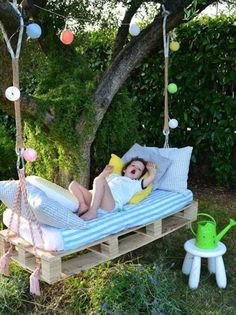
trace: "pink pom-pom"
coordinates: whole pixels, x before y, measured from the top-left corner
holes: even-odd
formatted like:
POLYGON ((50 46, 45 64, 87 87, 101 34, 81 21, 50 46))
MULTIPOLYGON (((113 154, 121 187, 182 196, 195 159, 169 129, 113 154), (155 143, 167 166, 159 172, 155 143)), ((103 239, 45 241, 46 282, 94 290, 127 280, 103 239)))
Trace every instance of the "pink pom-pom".
POLYGON ((73 33, 69 30, 63 30, 60 36, 60 39, 63 44, 68 45, 72 43, 74 39, 74 37, 73 33))
POLYGON ((37 153, 34 149, 30 148, 28 148, 23 152, 23 156, 26 161, 30 162, 34 162, 37 158, 37 153))

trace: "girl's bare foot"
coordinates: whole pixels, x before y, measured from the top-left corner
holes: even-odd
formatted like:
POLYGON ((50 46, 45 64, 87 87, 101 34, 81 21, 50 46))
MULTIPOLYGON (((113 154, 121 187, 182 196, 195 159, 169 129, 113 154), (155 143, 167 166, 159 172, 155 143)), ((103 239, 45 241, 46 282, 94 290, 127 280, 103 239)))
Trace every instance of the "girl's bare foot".
POLYGON ((79 216, 83 215, 84 213, 88 211, 89 207, 84 203, 80 203, 78 211, 79 216))
POLYGON ((90 211, 85 212, 82 216, 79 216, 84 220, 91 220, 95 218, 96 218, 96 212, 90 211))

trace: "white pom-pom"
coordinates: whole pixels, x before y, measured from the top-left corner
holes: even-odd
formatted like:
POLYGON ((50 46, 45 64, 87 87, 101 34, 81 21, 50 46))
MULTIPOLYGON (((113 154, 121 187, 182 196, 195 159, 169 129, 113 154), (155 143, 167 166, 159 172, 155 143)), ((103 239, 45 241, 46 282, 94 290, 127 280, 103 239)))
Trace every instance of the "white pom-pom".
POLYGON ((29 38, 34 39, 36 39, 40 37, 42 33, 42 30, 40 26, 39 25, 35 23, 30 23, 32 24, 28 24, 26 28, 26 32, 29 38))
POLYGON ((169 127, 173 129, 177 128, 178 126, 178 121, 175 119, 170 119, 168 125, 169 123, 169 127))
POLYGON ((138 36, 141 30, 140 27, 135 24, 131 24, 129 28, 129 31, 130 35, 134 36, 138 36))
POLYGON ((18 100, 20 97, 20 91, 17 87, 13 86, 11 86, 7 88, 5 92, 5 95, 8 100, 13 101, 13 102, 18 100))

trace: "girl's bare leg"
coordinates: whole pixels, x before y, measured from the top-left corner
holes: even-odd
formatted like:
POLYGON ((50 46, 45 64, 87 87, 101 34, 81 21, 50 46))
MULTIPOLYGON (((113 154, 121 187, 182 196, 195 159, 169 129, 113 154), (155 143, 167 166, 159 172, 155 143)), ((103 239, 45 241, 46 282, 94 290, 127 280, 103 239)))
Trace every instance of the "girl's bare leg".
POLYGON ((79 201, 79 207, 78 211, 80 215, 81 215, 86 212, 89 208, 91 203, 92 197, 92 196, 91 192, 75 181, 73 181, 69 186, 69 190, 79 201))
POLYGON ((91 204, 89 210, 83 215, 82 216, 83 219, 88 220, 95 218, 96 218, 96 213, 97 209, 101 208, 108 211, 114 209, 115 205, 115 201, 114 200, 111 192, 106 180, 102 177, 96 177, 94 181, 93 190, 93 194, 91 204))

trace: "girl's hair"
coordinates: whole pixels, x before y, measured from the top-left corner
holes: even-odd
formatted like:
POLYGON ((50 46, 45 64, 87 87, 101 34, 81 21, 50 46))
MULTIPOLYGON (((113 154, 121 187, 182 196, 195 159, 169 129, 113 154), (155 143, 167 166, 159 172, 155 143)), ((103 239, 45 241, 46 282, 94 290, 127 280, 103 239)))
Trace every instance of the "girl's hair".
POLYGON ((131 162, 137 161, 141 162, 144 166, 144 169, 140 177, 141 178, 147 171, 146 164, 147 166, 147 161, 144 160, 144 159, 137 157, 132 158, 129 162, 128 162, 125 164, 122 170, 122 176, 124 172, 129 165, 133 163, 131 162))

